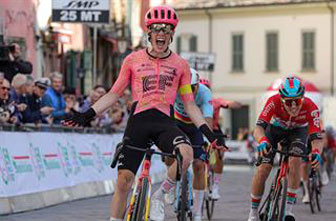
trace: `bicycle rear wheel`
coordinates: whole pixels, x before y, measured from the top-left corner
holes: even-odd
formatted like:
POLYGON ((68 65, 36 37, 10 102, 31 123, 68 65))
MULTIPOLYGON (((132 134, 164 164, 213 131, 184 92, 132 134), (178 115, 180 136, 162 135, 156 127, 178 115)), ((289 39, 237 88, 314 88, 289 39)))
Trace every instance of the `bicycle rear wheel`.
POLYGON ((178 207, 177 216, 177 220, 180 221, 187 221, 187 213, 188 205, 187 207, 188 199, 188 178, 186 174, 185 174, 182 179, 182 181, 180 191, 180 196, 178 200, 179 200, 178 207))
POLYGON ((211 196, 212 195, 212 191, 214 182, 214 177, 212 169, 211 168, 208 174, 208 182, 207 180, 208 193, 209 193, 205 200, 205 203, 207 215, 208 220, 211 220, 213 215, 215 203, 215 199, 214 201, 209 195, 211 196))
POLYGON ((134 211, 132 215, 132 221, 143 221, 147 220, 149 204, 148 196, 149 188, 149 182, 147 178, 145 176, 142 180, 141 188, 136 201, 134 205, 134 211))

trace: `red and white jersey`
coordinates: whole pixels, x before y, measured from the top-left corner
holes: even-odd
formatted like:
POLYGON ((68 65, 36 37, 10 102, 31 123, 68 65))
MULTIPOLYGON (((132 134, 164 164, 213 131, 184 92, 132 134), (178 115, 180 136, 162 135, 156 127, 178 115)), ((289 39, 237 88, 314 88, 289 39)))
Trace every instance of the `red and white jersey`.
POLYGON ((219 128, 219 119, 220 109, 223 108, 228 108, 228 102, 221 98, 214 98, 212 99, 213 111, 214 109, 213 116, 213 128, 214 130, 218 130, 219 128))
POLYGON ((257 121, 257 125, 261 125, 265 122, 280 127, 284 129, 291 129, 300 127, 304 127, 308 126, 309 130, 309 135, 315 133, 321 133, 320 118, 319 109, 311 99, 304 97, 304 99, 301 110, 297 116, 290 116, 284 108, 283 104, 281 101, 281 97, 278 93, 269 98, 266 103, 257 121))

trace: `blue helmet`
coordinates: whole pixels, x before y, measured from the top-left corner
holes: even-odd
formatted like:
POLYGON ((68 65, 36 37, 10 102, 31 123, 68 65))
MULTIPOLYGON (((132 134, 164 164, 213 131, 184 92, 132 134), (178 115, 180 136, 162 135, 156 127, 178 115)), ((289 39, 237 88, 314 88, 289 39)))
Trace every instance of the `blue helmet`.
POLYGON ((291 98, 302 97, 304 96, 305 88, 302 82, 298 78, 290 76, 291 77, 287 77, 282 83, 279 89, 279 94, 283 97, 291 98))

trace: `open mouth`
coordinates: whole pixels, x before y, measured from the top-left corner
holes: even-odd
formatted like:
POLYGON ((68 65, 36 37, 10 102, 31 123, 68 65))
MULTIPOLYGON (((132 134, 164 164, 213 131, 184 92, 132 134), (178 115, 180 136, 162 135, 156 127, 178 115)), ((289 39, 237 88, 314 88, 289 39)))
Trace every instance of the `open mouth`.
POLYGON ((158 46, 163 47, 165 44, 165 39, 157 39, 156 42, 158 46))

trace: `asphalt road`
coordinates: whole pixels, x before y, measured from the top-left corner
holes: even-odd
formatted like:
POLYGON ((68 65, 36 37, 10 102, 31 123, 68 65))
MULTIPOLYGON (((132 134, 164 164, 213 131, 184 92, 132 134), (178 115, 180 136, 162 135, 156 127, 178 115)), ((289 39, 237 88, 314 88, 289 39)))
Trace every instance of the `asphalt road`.
MULTIPOLYGON (((213 220, 220 221, 242 221, 247 220, 250 204, 250 189, 253 172, 251 168, 244 166, 230 166, 226 167, 220 192, 222 197, 219 201, 217 201, 213 220)), ((62 204, 43 209, 5 216, 0 216, 0 221, 104 221, 108 221, 109 205, 112 196, 103 196, 105 197, 100 197, 76 201, 62 204)), ((298 221, 323 221, 336 221, 336 176, 323 190, 322 211, 323 212, 312 215, 309 208, 309 205, 303 205, 299 199, 294 209, 298 221)), ((172 208, 167 207, 166 220, 175 220, 172 208)))

